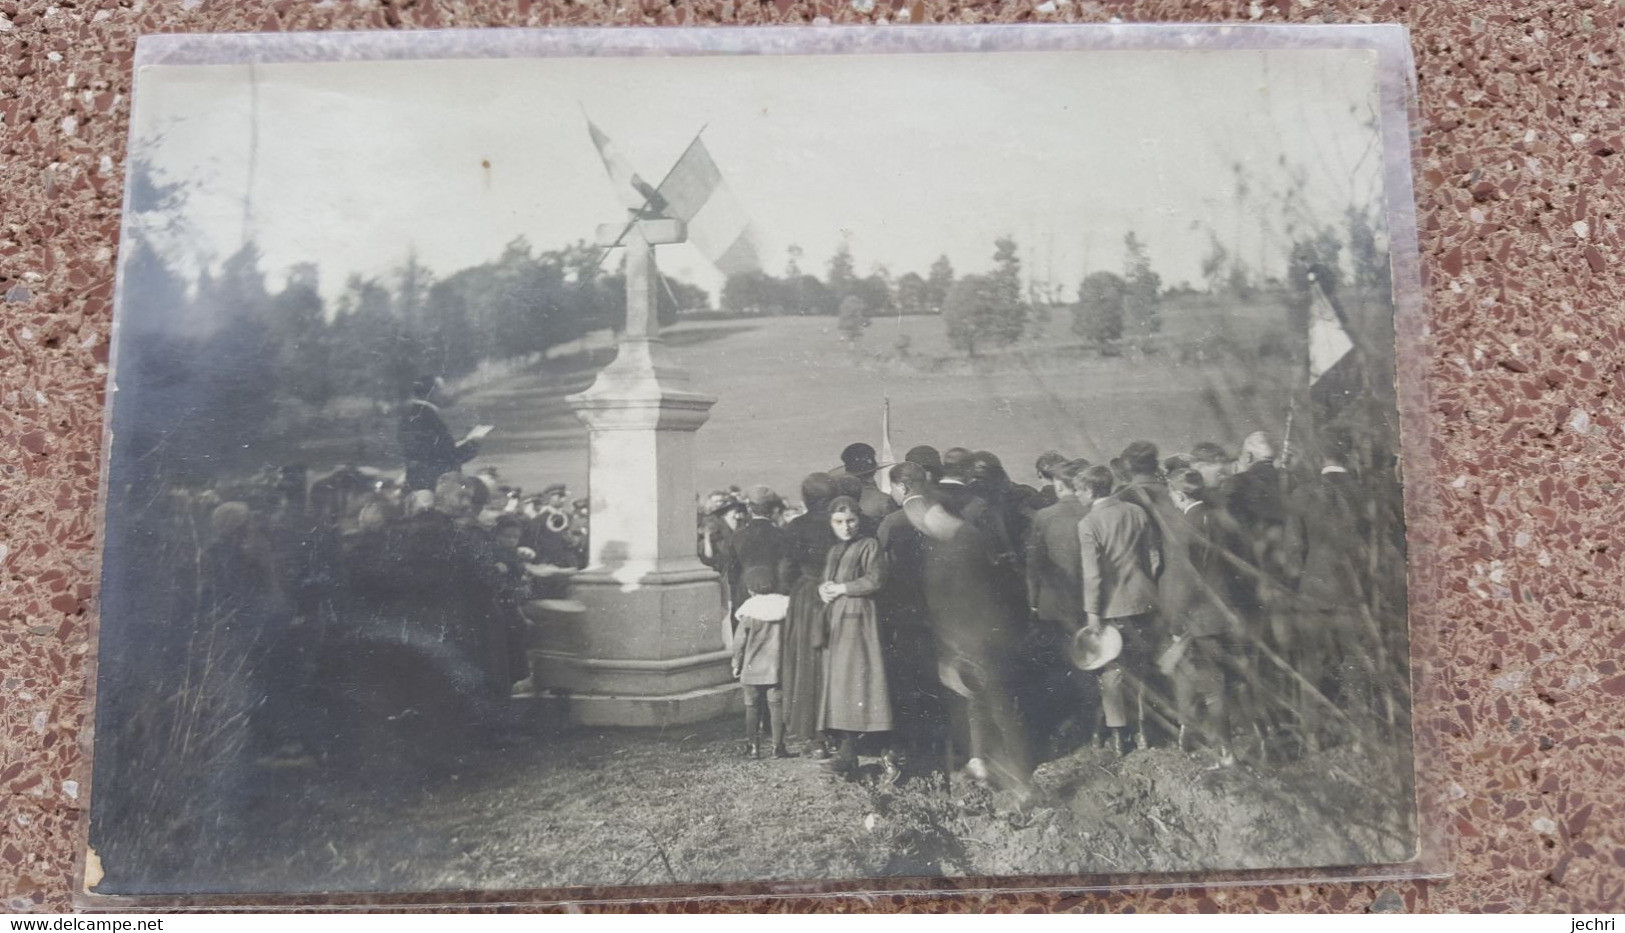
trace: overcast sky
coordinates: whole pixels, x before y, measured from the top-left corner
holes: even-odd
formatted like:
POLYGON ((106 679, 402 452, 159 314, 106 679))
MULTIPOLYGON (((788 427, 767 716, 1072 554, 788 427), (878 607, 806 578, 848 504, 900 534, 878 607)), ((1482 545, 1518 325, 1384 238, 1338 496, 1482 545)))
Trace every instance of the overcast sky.
MULTIPOLYGON (((544 249, 593 236, 594 227, 625 216, 584 127, 583 107, 647 179, 657 181, 703 124, 708 148, 766 241, 769 271, 780 272, 790 243, 805 249, 804 267, 817 271, 846 235, 862 272, 881 262, 894 272, 920 271, 945 252, 961 274, 988 268, 995 236, 1015 234, 1031 272, 1072 288, 1089 270, 1121 268, 1123 233, 1137 231, 1166 283, 1198 282, 1211 228, 1253 263, 1279 273, 1285 218, 1266 190, 1286 187, 1280 160, 1306 171, 1306 205, 1326 220, 1381 197, 1375 54, 1366 52, 1183 51, 379 62, 262 65, 250 66, 155 66, 140 71, 134 120, 138 147, 168 181, 186 181, 184 263, 218 262, 252 235, 275 284, 293 263, 316 262, 330 299, 350 273, 382 274, 412 250, 439 275, 492 259, 517 235, 544 249), (1253 189, 1249 208, 1237 210, 1235 163, 1240 161, 1253 189)), ((661 268, 714 290, 719 277, 690 246, 661 247, 661 268)))

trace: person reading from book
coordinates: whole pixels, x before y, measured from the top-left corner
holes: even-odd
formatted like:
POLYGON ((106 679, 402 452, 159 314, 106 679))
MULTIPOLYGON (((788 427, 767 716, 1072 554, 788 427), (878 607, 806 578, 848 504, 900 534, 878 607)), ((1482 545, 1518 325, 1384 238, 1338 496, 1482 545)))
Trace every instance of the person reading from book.
POLYGON ((402 414, 398 436, 404 462, 406 488, 408 492, 420 489, 433 489, 438 478, 446 472, 459 472, 462 465, 477 456, 480 441, 493 429, 490 425, 476 425, 462 441, 455 441, 440 414, 439 404, 444 401, 444 380, 435 376, 422 376, 411 385, 411 395, 402 414))

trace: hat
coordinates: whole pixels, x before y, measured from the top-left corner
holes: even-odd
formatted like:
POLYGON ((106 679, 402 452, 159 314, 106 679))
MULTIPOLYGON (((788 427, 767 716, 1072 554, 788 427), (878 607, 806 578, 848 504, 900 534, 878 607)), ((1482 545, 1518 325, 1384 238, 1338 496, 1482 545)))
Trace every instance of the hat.
POLYGON ((545 488, 540 495, 544 497, 549 497, 555 494, 566 495, 568 492, 568 487, 562 483, 554 483, 545 488))
POLYGON ((1123 645, 1121 632, 1114 625, 1106 624, 1097 633, 1088 628, 1080 628, 1073 637, 1068 647, 1068 657, 1073 666, 1081 670, 1093 671, 1104 667, 1120 655, 1123 645))
POLYGON ((757 485, 751 487, 746 493, 746 501, 751 511, 760 514, 764 514, 778 508, 782 507, 782 498, 769 487, 764 485, 757 485))
POLYGON ((738 510, 743 511, 747 509, 745 503, 730 496, 724 499, 720 504, 709 510, 706 514, 710 516, 720 516, 732 511, 738 510))
POLYGON ((874 472, 877 468, 875 448, 866 443, 858 442, 848 446, 841 452, 841 460, 847 472, 854 475, 860 475, 874 472))

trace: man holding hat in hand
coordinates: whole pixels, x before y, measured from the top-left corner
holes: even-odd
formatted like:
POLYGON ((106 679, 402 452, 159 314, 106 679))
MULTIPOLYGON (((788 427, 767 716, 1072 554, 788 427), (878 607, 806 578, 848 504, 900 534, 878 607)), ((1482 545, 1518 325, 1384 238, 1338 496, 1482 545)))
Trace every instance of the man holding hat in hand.
POLYGON ((1157 580, 1162 562, 1156 526, 1144 508, 1112 495, 1115 479, 1109 468, 1097 466, 1083 472, 1077 489, 1079 502, 1090 509, 1078 525, 1086 629, 1096 634, 1108 623, 1117 628, 1122 638, 1122 653, 1100 671, 1101 698, 1107 727, 1111 730, 1113 747, 1119 755, 1126 752, 1125 736, 1133 724, 1143 749, 1144 686, 1153 662, 1158 600, 1157 580))

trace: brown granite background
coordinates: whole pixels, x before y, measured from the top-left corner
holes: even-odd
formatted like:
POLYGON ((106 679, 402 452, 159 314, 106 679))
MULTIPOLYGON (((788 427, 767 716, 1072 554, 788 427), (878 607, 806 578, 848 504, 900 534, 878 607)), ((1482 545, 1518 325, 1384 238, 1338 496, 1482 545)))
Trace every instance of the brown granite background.
POLYGON ((1620 62, 1625 5, 1614 0, 1336 3, 1323 0, 1068 2, 1042 13, 1033 0, 877 0, 870 10, 802 0, 343 0, 234 3, 218 0, 0 0, 0 568, 0 909, 66 910, 85 809, 82 772, 101 418, 134 40, 140 33, 510 25, 845 23, 1085 21, 1400 22, 1412 28, 1419 75, 1416 167, 1421 245, 1434 355, 1428 367, 1441 520, 1422 539, 1440 581, 1439 695, 1426 724, 1439 738, 1431 774, 1453 849, 1454 878, 1444 882, 1328 884, 1176 891, 801 898, 729 902, 732 909, 1593 911, 1625 909, 1625 626, 1621 615, 1625 462, 1625 248, 1619 230, 1625 168, 1625 77, 1620 62))

